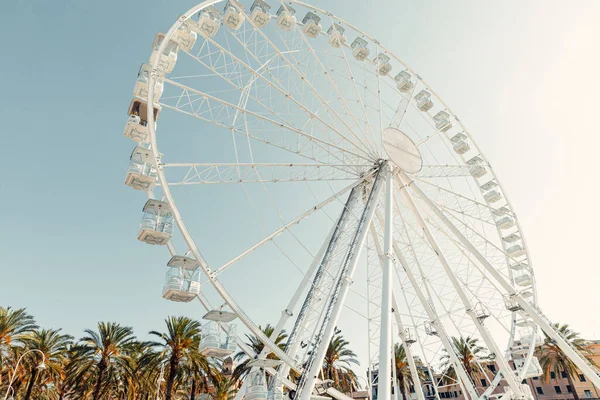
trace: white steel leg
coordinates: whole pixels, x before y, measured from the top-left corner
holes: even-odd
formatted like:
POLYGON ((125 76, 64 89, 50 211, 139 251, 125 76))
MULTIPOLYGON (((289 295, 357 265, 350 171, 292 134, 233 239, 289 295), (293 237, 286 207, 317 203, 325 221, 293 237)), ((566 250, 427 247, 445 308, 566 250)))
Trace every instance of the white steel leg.
POLYGON ((384 246, 384 255, 382 263, 382 286, 380 338, 379 355, 378 392, 378 399, 385 400, 391 400, 392 370, 391 372, 392 332, 391 326, 392 306, 392 253, 393 193, 393 183, 391 167, 387 172, 386 183, 385 211, 384 246))
POLYGON ((557 342, 556 343, 594 385, 600 389, 600 378, 589 362, 574 349, 565 340, 553 327, 550 321, 537 309, 528 302, 497 269, 494 268, 491 264, 460 231, 442 212, 416 184, 411 180, 405 174, 401 173, 403 178, 406 182, 410 182, 411 187, 436 215, 452 232, 460 241, 475 257, 507 292, 523 309, 546 334, 557 342))
MULTIPOLYGON (((454 288, 456 291, 468 314, 477 328, 489 350, 495 354, 501 354, 501 350, 495 341, 491 336, 488 329, 478 317, 463 287, 454 273, 430 229, 417 207, 411 195, 406 189, 407 183, 400 177, 399 179, 404 188, 401 192, 402 196, 416 218, 417 221, 423 231, 454 288)), ((496 361, 503 376, 513 393, 519 398, 523 398, 522 388, 507 360, 502 357, 498 357, 496 361)))
MULTIPOLYGON (((309 362, 309 369, 305 371, 298 386, 299 391, 296 396, 296 400, 310 400, 318 374, 321 368, 324 357, 340 314, 344 304, 347 293, 352 282, 352 277, 356 268, 370 225, 376 209, 377 203, 383 187, 382 181, 382 171, 376 178, 360 222, 358 226, 353 244, 350 248, 344 263, 345 264, 340 274, 338 282, 337 295, 334 293, 330 303, 331 310, 328 311, 330 314, 326 324, 320 333, 318 346, 315 347, 314 352, 309 362)), ((381 168, 387 168, 383 164, 381 168)))

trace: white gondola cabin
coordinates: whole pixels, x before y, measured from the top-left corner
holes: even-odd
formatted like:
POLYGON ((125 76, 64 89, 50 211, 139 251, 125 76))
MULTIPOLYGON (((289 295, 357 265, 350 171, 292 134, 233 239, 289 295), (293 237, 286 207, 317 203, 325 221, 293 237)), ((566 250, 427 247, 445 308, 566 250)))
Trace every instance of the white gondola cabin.
MULTIPOLYGON (((145 99, 149 98, 148 97, 148 88, 149 76, 151 72, 152 68, 150 64, 143 63, 140 68, 137 75, 136 82, 133 93, 134 97, 145 99)), ((155 80, 153 98, 154 102, 158 102, 163 92, 164 88, 164 83, 161 77, 157 76, 155 80)))
POLYGON ((252 5, 250 9, 251 14, 250 17, 251 21, 259 28, 263 28, 270 22, 270 17, 269 13, 271 6, 262 0, 255 0, 252 5))
MULTIPOLYGON (((148 113, 147 100, 135 97, 131 102, 128 111, 129 118, 128 118, 124 132, 124 136, 125 136, 139 143, 149 141, 148 124, 148 113)), ((161 106, 155 103, 154 110, 154 121, 156 121, 161 110, 161 106)))
POLYGON ((389 61, 390 61, 390 57, 385 54, 381 53, 380 52, 374 60, 376 71, 378 75, 385 76, 391 71, 392 67, 389 61))
POLYGON ((396 82, 398 90, 405 93, 410 91, 414 88, 414 84, 412 82, 412 78, 409 72, 405 71, 402 71, 396 75, 394 79, 396 82))
POLYGON ((211 38, 213 38, 217 33, 220 27, 222 14, 219 10, 212 6, 208 6, 200 11, 198 14, 198 30, 203 34, 211 38))
POLYGON ((409 345, 416 343, 417 341, 416 335, 412 329, 408 328, 404 329, 403 342, 409 345))
POLYGON ((237 328, 235 324, 230 324, 236 317, 235 313, 218 310, 211 310, 203 318, 206 322, 202 328, 200 345, 199 349, 200 353, 208 357, 223 358, 228 356, 234 353, 236 349, 236 336, 237 328), (222 327, 221 323, 229 323, 227 331, 222 327))
POLYGON ((493 180, 492 180, 480 186, 481 189, 485 191, 489 191, 489 190, 493 189, 498 186, 497 182, 493 180))
POLYGON ((513 276, 514 282, 517 285, 521 287, 528 287, 532 285, 532 276, 525 270, 523 270, 513 276))
POLYGON ((154 62, 157 61, 157 69, 163 73, 170 73, 174 68, 176 64, 177 60, 179 47, 177 43, 171 40, 169 42, 162 53, 159 55, 159 48, 165 39, 165 35, 162 33, 158 33, 154 40, 153 49, 150 59, 150 64, 154 65, 154 62))
POLYGON ((504 230, 509 229, 515 226, 515 222, 513 218, 509 216, 506 216, 496 221, 496 226, 501 229, 504 230))
POLYGON ((522 308, 518 303, 514 297, 506 294, 502 296, 504 297, 503 298, 506 309, 512 312, 514 312, 522 310, 522 308))
POLYGON ((133 150, 130 157, 130 162, 125 181, 125 184, 137 190, 152 190, 155 186, 157 182, 157 171, 154 162, 153 152, 148 148, 140 146, 136 146, 133 150))
POLYGON ((469 141, 459 141, 453 145, 453 149, 456 153, 460 155, 464 154, 468 151, 470 150, 470 146, 468 142, 469 141))
POLYGON ((198 269, 189 269, 193 264, 194 260, 188 259, 190 262, 183 268, 184 262, 182 261, 188 257, 174 256, 169 263, 169 268, 166 274, 165 281, 163 288, 162 295, 164 299, 176 302, 191 302, 200 292, 200 286, 198 269))
POLYGON ((531 318, 529 317, 518 316, 515 322, 515 323, 517 326, 522 328, 526 327, 530 327, 535 326, 535 324, 531 318))
POLYGON ((427 335, 433 336, 437 336, 438 334, 437 330, 435 327, 434 323, 429 321, 425 321, 427 322, 424 322, 424 328, 427 335))
POLYGON ((481 157, 477 156, 475 156, 465 162, 471 167, 469 171, 470 174, 475 178, 480 178, 485 175, 487 174, 487 169, 482 165, 484 161, 481 157))
MULTIPOLYGON (((537 357, 533 356, 531 360, 528 368, 524 375, 519 375, 523 378, 526 379, 540 376, 544 373, 537 357)), ((515 366, 518 372, 523 368, 526 358, 514 357, 514 362, 515 366)))
POLYGON ((193 47, 196 42, 197 38, 197 33, 190 28, 186 23, 183 23, 172 36, 172 40, 178 45, 180 49, 186 51, 190 51, 193 47))
MULTIPOLYGON (((281 364, 282 362, 278 360, 264 359, 255 359, 248 362, 248 367, 250 367, 251 371, 248 376, 248 382, 244 399, 247 400, 267 400, 271 394, 268 390, 265 369, 268 368, 273 368, 281 364)), ((281 390, 281 385, 278 386, 281 390)), ((273 396, 276 394, 273 391, 273 396)), ((282 389, 280 393, 283 394, 282 389)))
POLYGON ((502 238, 503 241, 507 243, 512 243, 517 241, 521 239, 520 235, 517 233, 513 233, 502 238))
POLYGON ((243 12, 244 8, 242 4, 234 0, 228 0, 225 5, 224 9, 223 24, 228 27, 232 29, 237 30, 241 27, 244 21, 244 16, 243 12))
POLYGON ((506 216, 511 214, 511 210, 506 206, 504 206, 492 211, 492 214, 497 217, 501 217, 506 216))
POLYGON ((479 302, 474 305, 473 310, 477 319, 481 321, 489 317, 490 315, 490 311, 483 303, 479 302))
POLYGON ((452 126, 452 124, 450 120, 450 114, 445 111, 441 111, 436 114, 433 117, 436 129, 441 132, 447 132, 452 126))
POLYGON ((450 138, 450 140, 452 144, 456 144, 457 142, 464 141, 468 138, 467 137, 464 133, 460 132, 450 138))
POLYGON ((362 38, 358 37, 351 43, 351 47, 353 54, 354 58, 359 61, 363 61, 369 56, 370 52, 368 48, 367 47, 367 41, 362 38))
POLYGON ((322 29, 320 22, 321 18, 312 12, 308 12, 302 21, 303 25, 304 25, 303 30, 308 37, 315 38, 321 33, 322 29))
POLYGON ((288 6, 281 5, 276 14, 277 16, 277 24, 282 30, 287 31, 291 31, 296 23, 296 19, 295 15, 296 11, 295 9, 288 5, 288 6))
POLYGON ((330 45, 336 48, 339 48, 345 44, 346 40, 344 34, 345 28, 335 22, 328 30, 327 33, 330 36, 328 41, 330 45))
POLYGON ((511 269, 515 271, 519 271, 521 270, 528 269, 529 268, 528 264, 524 263, 515 263, 510 266, 511 269))
POLYGON ((431 99, 431 95, 428 91, 424 90, 422 90, 415 96, 415 100, 417 104, 417 108, 422 111, 425 112, 429 111, 433 106, 433 103, 431 99))
POLYGON ((173 216, 171 208, 166 202, 151 199, 146 202, 143 208, 143 213, 140 231, 139 230, 138 240, 154 245, 166 245, 172 236, 173 230, 173 216))
POLYGON ((521 256, 525 254, 526 253, 522 246, 518 244, 516 244, 507 249, 506 252, 510 257, 516 258, 521 256))
POLYGON ((484 194, 484 198, 487 203, 494 203, 502 199, 502 194, 495 190, 490 190, 492 191, 489 191, 484 194))

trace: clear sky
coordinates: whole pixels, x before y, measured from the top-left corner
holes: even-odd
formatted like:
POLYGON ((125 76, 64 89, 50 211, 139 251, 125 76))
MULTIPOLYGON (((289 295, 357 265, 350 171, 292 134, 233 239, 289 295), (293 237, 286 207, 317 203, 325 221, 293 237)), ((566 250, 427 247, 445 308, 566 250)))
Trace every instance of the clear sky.
MULTIPOLYGON (((76 336, 99 320, 115 320, 135 327, 139 334, 160 327, 167 314, 198 314, 198 306, 169 303, 159 297, 166 251, 142 244, 135 239, 140 215, 141 199, 122 183, 132 143, 123 138, 122 131, 138 65, 148 57, 155 33, 166 30, 179 15, 196 3, 189 1, 71 0, 60 2, 15 0, 2 3, 0 15, 0 33, 4 39, 0 67, 3 83, 0 98, 0 132, 3 164, 0 168, 0 188, 4 227, 0 232, 0 304, 27 308, 44 327, 61 327, 76 336)), ((552 320, 567 322, 587 338, 600 338, 600 322, 596 314, 600 308, 597 242, 600 217, 598 179, 596 174, 600 134, 599 124, 600 60, 598 53, 600 2, 593 0, 572 2, 551 0, 487 2, 475 1, 398 1, 314 0, 315 4, 361 27, 401 57, 431 85, 468 127, 501 179, 524 228, 536 272, 541 307, 552 320)))

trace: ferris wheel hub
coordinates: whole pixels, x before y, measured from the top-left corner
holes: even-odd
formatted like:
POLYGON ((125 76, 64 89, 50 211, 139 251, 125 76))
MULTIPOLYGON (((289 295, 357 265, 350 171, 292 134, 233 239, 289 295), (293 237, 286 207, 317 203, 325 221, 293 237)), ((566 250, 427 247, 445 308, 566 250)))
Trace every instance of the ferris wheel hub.
POLYGON ((415 143, 411 140, 409 136, 404 133, 399 129, 394 127, 388 127, 383 130, 383 134, 382 136, 384 148, 390 160, 395 166, 404 171, 410 173, 415 173, 420 171, 422 167, 422 157, 418 148, 415 143))

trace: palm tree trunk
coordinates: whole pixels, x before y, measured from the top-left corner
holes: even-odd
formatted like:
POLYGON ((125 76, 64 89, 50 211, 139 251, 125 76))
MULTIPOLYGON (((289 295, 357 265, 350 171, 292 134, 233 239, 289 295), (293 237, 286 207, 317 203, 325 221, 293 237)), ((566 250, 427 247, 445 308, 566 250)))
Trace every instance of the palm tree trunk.
POLYGON ((38 370, 34 368, 31 373, 31 376, 29 381, 24 399, 25 400, 29 400, 31 396, 32 391, 36 381, 37 377, 38 370))
POLYGON ((170 362, 169 371, 169 375, 167 380, 166 393, 165 400, 172 400, 172 394, 175 378, 175 376, 177 372, 179 360, 174 356, 172 356, 170 362))
POLYGON ((194 378, 192 381, 191 389, 190 400, 195 400, 196 390, 196 385, 197 387, 196 381, 194 378))
POLYGON ((404 377, 401 373, 400 376, 398 378, 398 384, 400 391, 403 400, 408 400, 404 379, 404 377))
POLYGON ((98 365, 98 368, 99 372, 98 377, 93 394, 93 400, 100 400, 100 392, 103 380, 106 367, 104 360, 101 360, 98 365))
POLYGON ((572 390, 572 395, 573 393, 574 400, 579 400, 579 397, 576 391, 576 388, 573 381, 573 376, 572 378, 571 373, 567 372, 567 379, 570 386, 572 390))

